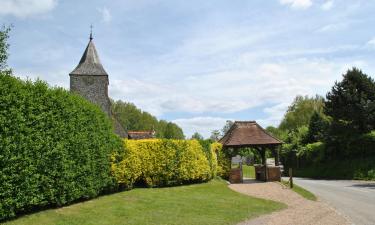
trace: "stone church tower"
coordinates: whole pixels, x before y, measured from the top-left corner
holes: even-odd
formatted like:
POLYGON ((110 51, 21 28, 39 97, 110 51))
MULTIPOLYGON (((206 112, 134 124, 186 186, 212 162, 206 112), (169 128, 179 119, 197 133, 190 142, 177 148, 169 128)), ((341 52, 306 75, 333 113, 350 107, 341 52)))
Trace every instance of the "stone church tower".
POLYGON ((95 46, 93 42, 92 33, 90 33, 90 37, 89 42, 79 63, 75 69, 69 74, 70 78, 70 91, 77 93, 85 98, 91 102, 99 106, 112 120, 115 131, 120 137, 126 137, 127 135, 125 131, 116 118, 112 114, 111 108, 111 104, 108 93, 108 89, 109 81, 107 72, 104 69, 101 63, 97 52, 95 46))
POLYGON ((104 69, 101 63, 93 41, 92 34, 90 34, 90 38, 89 42, 79 63, 75 69, 70 73, 70 91, 75 92, 79 94, 98 106, 111 117, 112 116, 111 109, 111 105, 108 94, 108 89, 109 81, 107 72, 104 69))

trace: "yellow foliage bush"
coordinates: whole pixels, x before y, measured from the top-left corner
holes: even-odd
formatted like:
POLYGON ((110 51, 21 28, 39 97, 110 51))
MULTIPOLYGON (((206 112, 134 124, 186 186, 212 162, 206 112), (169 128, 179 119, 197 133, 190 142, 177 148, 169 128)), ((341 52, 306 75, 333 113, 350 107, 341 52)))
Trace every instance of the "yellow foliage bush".
MULTIPOLYGON (((142 182, 149 186, 166 186, 178 184, 205 181, 211 179, 213 174, 208 160, 201 145, 195 140, 178 140, 156 139, 151 139, 147 140, 124 140, 124 151, 112 155, 112 163, 111 168, 113 176, 117 179, 118 183, 127 187, 131 187, 136 182, 142 182)), ((216 153, 214 158, 216 159, 216 153)))
POLYGON ((217 142, 211 144, 211 148, 214 153, 215 151, 215 153, 217 157, 217 169, 216 167, 217 176, 219 176, 225 179, 229 178, 229 174, 231 167, 231 157, 227 154, 223 150, 222 144, 221 144, 217 142))

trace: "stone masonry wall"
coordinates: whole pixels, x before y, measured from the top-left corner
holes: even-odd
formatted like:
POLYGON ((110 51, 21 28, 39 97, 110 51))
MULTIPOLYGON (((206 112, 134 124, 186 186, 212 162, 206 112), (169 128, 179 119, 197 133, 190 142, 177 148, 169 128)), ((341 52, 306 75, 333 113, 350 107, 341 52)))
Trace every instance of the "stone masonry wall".
POLYGON ((111 109, 111 105, 108 94, 108 86, 109 82, 108 80, 108 76, 98 76, 76 75, 70 75, 70 91, 77 93, 84 97, 93 103, 101 107, 102 110, 107 113, 110 118, 112 116, 111 109))

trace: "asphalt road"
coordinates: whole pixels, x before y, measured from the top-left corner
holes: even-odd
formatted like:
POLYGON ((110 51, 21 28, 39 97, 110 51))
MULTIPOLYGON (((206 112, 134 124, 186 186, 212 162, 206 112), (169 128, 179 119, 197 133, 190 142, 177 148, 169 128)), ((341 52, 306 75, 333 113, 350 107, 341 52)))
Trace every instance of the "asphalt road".
POLYGON ((317 180, 301 178, 294 178, 294 183, 310 191, 319 197, 319 198, 333 206, 338 212, 344 215, 353 223, 359 225, 375 225, 375 182, 356 181, 348 180, 317 180))

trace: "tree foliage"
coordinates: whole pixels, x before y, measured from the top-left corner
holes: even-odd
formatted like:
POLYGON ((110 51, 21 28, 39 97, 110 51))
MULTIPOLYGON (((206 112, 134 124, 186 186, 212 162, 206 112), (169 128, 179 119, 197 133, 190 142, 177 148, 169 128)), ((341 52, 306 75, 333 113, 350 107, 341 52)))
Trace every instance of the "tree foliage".
POLYGON ((196 132, 192 135, 191 139, 195 139, 201 141, 199 140, 204 140, 204 138, 200 133, 196 132))
POLYGON ((8 51, 9 45, 7 41, 9 37, 10 27, 6 27, 4 25, 0 30, 0 71, 7 69, 7 67, 8 51))
POLYGON ((347 71, 343 76, 343 81, 335 83, 331 90, 327 95, 327 99, 325 107, 325 113, 333 118, 333 123, 339 123, 342 125, 355 132, 363 134, 375 129, 375 83, 373 79, 356 68, 347 71))
POLYGON ((112 110, 116 117, 119 121, 122 126, 127 130, 155 130, 157 138, 178 139, 184 139, 184 135, 182 130, 177 124, 163 120, 159 120, 154 116, 147 112, 141 110, 136 107, 133 103, 128 103, 120 100, 112 103, 112 110))
POLYGON ((227 120, 226 123, 222 129, 222 136, 223 136, 227 133, 234 123, 232 120, 227 120))
POLYGON ((218 141, 221 137, 220 131, 218 130, 213 130, 211 133, 210 139, 213 141, 218 141))
POLYGON ((314 97, 304 96, 297 96, 289 107, 284 117, 279 126, 279 129, 284 130, 295 130, 302 126, 308 126, 312 115, 316 112, 322 114, 324 105, 324 98, 318 95, 314 97))

